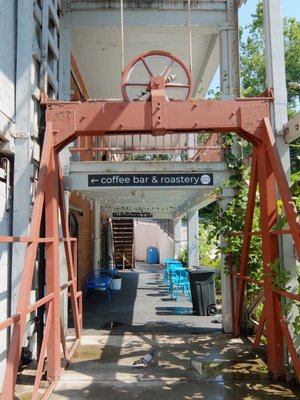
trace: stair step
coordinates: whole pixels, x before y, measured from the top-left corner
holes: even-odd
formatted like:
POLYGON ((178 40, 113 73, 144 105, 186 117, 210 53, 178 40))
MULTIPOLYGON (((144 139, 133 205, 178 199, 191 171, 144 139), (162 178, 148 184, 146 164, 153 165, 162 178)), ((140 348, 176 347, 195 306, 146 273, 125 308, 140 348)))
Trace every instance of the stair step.
POLYGON ((114 251, 115 263, 117 267, 123 268, 132 268, 132 258, 133 254, 132 250, 134 234, 134 223, 132 219, 113 219, 112 222, 113 237, 114 243, 114 251))

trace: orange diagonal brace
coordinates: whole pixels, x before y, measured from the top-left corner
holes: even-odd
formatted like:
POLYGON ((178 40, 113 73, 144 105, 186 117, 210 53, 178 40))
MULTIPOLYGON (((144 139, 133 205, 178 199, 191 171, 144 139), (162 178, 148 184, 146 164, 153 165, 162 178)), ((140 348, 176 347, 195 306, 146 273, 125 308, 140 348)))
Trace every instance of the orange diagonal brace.
POLYGON ((295 372, 297 377, 298 383, 300 383, 300 361, 296 350, 294 346, 293 341, 286 322, 282 314, 282 313, 279 301, 276 301, 276 309, 281 328, 284 335, 287 347, 290 354, 295 372))
POLYGON ((265 312, 265 307, 263 307, 262 313, 260 318, 258 327, 256 333, 255 340, 253 344, 253 348, 256 350, 258 350, 260 340, 263 333, 263 329, 265 324, 266 319, 265 312))
POLYGON ((263 137, 266 144, 268 154, 275 175, 278 188, 283 204, 287 219, 294 242, 298 257, 300 261, 300 223, 295 204, 292 199, 290 190, 282 165, 280 158, 272 132, 269 120, 265 118, 264 120, 265 134, 263 137))
POLYGON ((51 300, 47 308, 47 316, 46 323, 44 331, 44 336, 42 345, 40 353, 40 356, 36 373, 36 377, 33 391, 32 400, 34 400, 38 399, 38 395, 39 387, 41 379, 43 368, 45 357, 46 350, 50 332, 51 326, 51 320, 53 316, 53 303, 51 300))
POLYGON ((60 162, 59 158, 56 154, 56 164, 58 169, 59 177, 59 200, 61 219, 62 225, 63 235, 66 239, 64 243, 66 258, 68 274, 68 278, 71 282, 71 286, 70 286, 72 306, 74 317, 74 321, 76 336, 78 339, 82 334, 82 324, 79 317, 79 313, 77 295, 77 285, 75 271, 72 254, 71 242, 68 221, 66 213, 65 201, 64 196, 63 181, 60 162))

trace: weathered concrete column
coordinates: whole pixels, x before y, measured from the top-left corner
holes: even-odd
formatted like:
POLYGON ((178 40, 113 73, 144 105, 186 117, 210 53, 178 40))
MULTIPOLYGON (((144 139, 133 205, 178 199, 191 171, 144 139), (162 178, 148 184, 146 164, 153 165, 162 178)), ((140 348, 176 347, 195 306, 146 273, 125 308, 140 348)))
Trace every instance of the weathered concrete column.
POLYGON ((173 220, 174 238, 174 255, 176 259, 179 255, 181 251, 182 245, 182 231, 181 233, 182 227, 182 222, 181 218, 177 218, 173 220))
MULTIPOLYGON (((33 1, 23 1, 18 3, 17 13, 18 17, 17 36, 17 40, 16 49, 18 56, 16 60, 16 127, 14 172, 13 221, 13 235, 22 237, 28 235, 29 226, 33 201, 33 183, 34 173, 32 161, 33 155, 33 143, 31 139, 31 130, 32 114, 31 109, 32 95, 31 91, 32 73, 32 44, 33 40, 32 36, 33 32, 32 26, 33 20, 33 1)), ((12 266, 12 292, 11 313, 15 314, 19 293, 19 289, 21 280, 26 247, 25 244, 17 243, 13 243, 12 266)))
MULTIPOLYGON (((225 333, 232 333, 232 324, 233 320, 232 315, 231 290, 230 276, 226 272, 227 266, 225 260, 226 254, 221 254, 220 258, 221 272, 221 282, 222 304, 222 328, 225 333)), ((231 188, 230 190, 229 188, 223 191, 221 205, 222 209, 225 209, 232 198, 233 193, 231 188)), ((226 242, 224 236, 220 236, 220 242, 221 248, 225 246, 226 242)))
POLYGON ((94 250, 93 265, 94 271, 99 270, 100 266, 101 254, 101 231, 100 210, 100 200, 96 199, 95 198, 93 206, 94 226, 94 250))
MULTIPOLYGON (((221 99, 232 98, 240 97, 240 81, 239 58, 238 20, 238 10, 235 0, 229 0, 227 3, 227 26, 220 33, 220 83, 221 99)), ((221 258, 220 262, 221 266, 221 280, 222 302, 222 317, 223 329, 226 334, 232 332, 232 316, 231 301, 230 280, 229 276, 225 273, 225 255, 221 253, 221 258)), ((227 191, 223 193, 223 199, 221 203, 221 208, 226 208, 227 205, 231 198, 232 194, 227 191)), ((221 246, 222 248, 225 242, 223 237, 220 238, 221 246)), ((233 148, 232 151, 236 152, 237 148, 233 148)))
POLYGON ((240 84, 239 80, 240 76, 239 65, 239 50, 238 27, 238 10, 235 0, 227 0, 227 24, 221 28, 220 35, 220 84, 221 96, 222 98, 231 97, 239 97, 240 93, 240 84))
POLYGON ((107 238, 106 236, 107 244, 107 256, 111 258, 112 261, 113 259, 113 245, 112 228, 112 223, 110 218, 109 221, 107 231, 107 238))
POLYGON ((194 210, 188 210, 187 215, 187 236, 188 258, 188 266, 194 266, 198 265, 199 261, 198 235, 199 228, 198 227, 198 209, 194 210))
MULTIPOLYGON (((59 56, 59 99, 66 101, 70 100, 71 88, 70 89, 71 75, 71 15, 70 6, 69 2, 63 2, 62 7, 63 7, 63 11, 60 24, 59 56)), ((60 152, 60 156, 63 170, 69 170, 70 156, 69 148, 73 146, 73 144, 70 144, 60 152)))

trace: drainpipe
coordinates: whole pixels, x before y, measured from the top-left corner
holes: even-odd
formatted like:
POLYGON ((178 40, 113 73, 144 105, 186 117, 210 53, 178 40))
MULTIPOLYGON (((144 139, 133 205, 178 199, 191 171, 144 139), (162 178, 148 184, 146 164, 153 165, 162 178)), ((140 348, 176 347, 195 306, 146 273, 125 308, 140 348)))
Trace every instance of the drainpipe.
MULTIPOLYGON (((8 227, 8 235, 11 236, 13 235, 13 225, 11 205, 12 203, 12 197, 11 184, 12 180, 11 171, 11 162, 8 158, 4 157, 1 160, 1 164, 5 171, 6 196, 6 210, 8 214, 8 220, 9 218, 8 227)), ((12 287, 12 279, 11 275, 12 265, 12 243, 7 243, 7 287, 7 305, 6 309, 7 317, 12 315, 11 297, 12 287)), ((11 327, 7 327, 7 334, 6 338, 7 344, 7 348, 9 348, 11 333, 11 327)))

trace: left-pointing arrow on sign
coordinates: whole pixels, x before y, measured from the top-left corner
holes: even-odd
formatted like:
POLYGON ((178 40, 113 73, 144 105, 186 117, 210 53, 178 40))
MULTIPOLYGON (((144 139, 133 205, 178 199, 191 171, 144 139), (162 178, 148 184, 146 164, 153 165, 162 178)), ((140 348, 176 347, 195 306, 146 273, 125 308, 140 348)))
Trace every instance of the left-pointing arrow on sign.
POLYGON ((99 181, 99 179, 92 178, 91 181, 92 184, 94 184, 94 183, 99 181))

